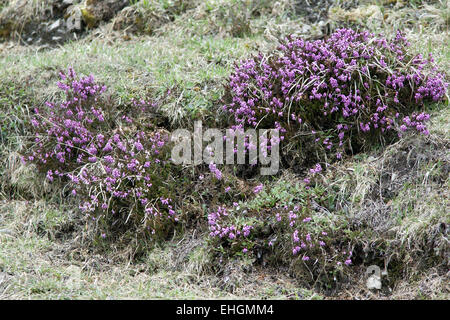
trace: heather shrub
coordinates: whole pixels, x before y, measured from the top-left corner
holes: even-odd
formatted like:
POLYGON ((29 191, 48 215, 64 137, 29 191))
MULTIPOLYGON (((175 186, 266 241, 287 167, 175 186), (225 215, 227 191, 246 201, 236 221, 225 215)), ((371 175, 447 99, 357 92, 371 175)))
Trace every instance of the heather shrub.
POLYGON ((73 69, 69 68, 67 74, 61 73, 61 80, 57 85, 64 93, 64 100, 59 103, 48 102, 43 110, 35 109, 31 122, 35 136, 23 161, 34 163, 50 182, 57 180, 63 183, 70 196, 74 197, 79 203, 79 207, 89 220, 94 222, 102 237, 106 237, 111 230, 123 230, 127 223, 150 235, 164 237, 177 218, 168 189, 165 185, 169 174, 168 164, 165 160, 167 135, 163 130, 135 123, 133 119, 137 119, 156 106, 143 100, 133 102, 133 109, 125 114, 114 107, 110 100, 104 95, 106 87, 98 84, 92 76, 78 78, 73 69))
POLYGON ((238 64, 230 77, 226 89, 224 110, 231 115, 233 123, 239 127, 277 128, 281 130, 285 160, 290 160, 290 165, 313 164, 318 161, 328 161, 341 158, 345 153, 354 153, 376 142, 389 142, 408 130, 414 130, 423 134, 428 134, 425 123, 430 117, 424 110, 424 103, 441 101, 446 94, 447 84, 442 73, 438 72, 431 56, 427 58, 408 52, 409 43, 400 30, 392 39, 366 32, 358 32, 347 29, 339 29, 326 39, 311 41, 289 37, 276 51, 269 55, 260 54, 238 64))
POLYGON ((101 132, 110 131, 112 119, 104 119, 112 114, 104 112, 101 105, 105 100, 98 101, 107 88, 95 83, 92 76, 87 77, 77 80, 74 70, 70 67, 67 74, 60 73, 61 81, 57 83, 60 90, 64 92, 65 100, 58 105, 47 101, 43 110, 35 109, 31 120, 32 130, 35 134, 34 142, 24 160, 35 162, 40 170, 47 170, 48 179, 52 181, 54 175, 63 176, 62 170, 70 171, 89 161, 90 157, 93 163, 98 152, 92 149, 106 137, 102 135, 96 136, 101 132))
POLYGON ((351 242, 342 230, 345 224, 339 215, 330 213, 334 206, 333 195, 328 193, 319 185, 312 187, 306 186, 302 183, 292 183, 282 180, 275 184, 270 186, 257 185, 254 189, 255 196, 251 201, 235 203, 231 208, 220 206, 208 214, 210 244, 217 253, 219 259, 229 259, 236 256, 244 256, 264 264, 268 263, 274 265, 282 264, 289 265, 292 272, 298 275, 305 283, 312 284, 320 279, 321 284, 328 286, 333 284, 336 276, 342 275, 346 268, 352 264, 351 242))

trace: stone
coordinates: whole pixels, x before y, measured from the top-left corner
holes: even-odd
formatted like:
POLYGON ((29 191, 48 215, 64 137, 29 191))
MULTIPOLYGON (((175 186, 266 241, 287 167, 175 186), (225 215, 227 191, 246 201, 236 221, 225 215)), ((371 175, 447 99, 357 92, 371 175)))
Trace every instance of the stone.
POLYGON ((369 266, 366 272, 367 275, 369 275, 366 281, 366 287, 370 290, 381 290, 382 285, 381 278, 381 270, 378 266, 374 265, 370 265, 372 266, 369 266))
POLYGON ((76 31, 80 31, 82 28, 82 16, 81 9, 76 6, 72 6, 68 8, 67 12, 67 16, 66 23, 68 32, 76 31))
POLYGON ((307 24, 303 24, 302 26, 302 30, 301 33, 304 34, 308 34, 311 30, 311 26, 307 24))
POLYGON ((62 22, 61 19, 59 19, 57 20, 48 27, 48 32, 53 32, 57 29, 58 29, 62 26, 62 22))
POLYGON ((381 278, 375 275, 373 275, 369 277, 366 282, 366 285, 369 290, 381 290, 382 285, 381 278))

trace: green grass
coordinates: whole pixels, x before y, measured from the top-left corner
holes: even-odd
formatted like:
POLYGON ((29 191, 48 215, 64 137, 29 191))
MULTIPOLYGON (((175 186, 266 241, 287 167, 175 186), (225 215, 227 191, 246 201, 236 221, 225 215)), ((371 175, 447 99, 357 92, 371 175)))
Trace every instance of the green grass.
POLYGON ((134 97, 141 97, 147 94, 162 98, 169 90, 173 91, 165 100, 168 110, 176 114, 175 108, 181 109, 181 117, 217 107, 216 101, 223 95, 221 85, 231 72, 234 62, 248 55, 262 38, 254 37, 245 39, 233 38, 224 38, 212 36, 204 37, 185 37, 181 34, 170 34, 165 37, 149 37, 123 43, 109 44, 101 40, 95 40, 91 42, 70 43, 53 50, 35 52, 29 49, 0 56, 1 76, 4 80, 19 84, 29 84, 25 90, 26 94, 35 96, 38 103, 42 103, 57 93, 56 83, 58 70, 65 70, 72 64, 80 74, 94 74, 99 81, 106 83, 119 102, 134 97))
POLYGON ((141 259, 131 264, 111 260, 102 256, 85 250, 78 240, 69 237, 62 240, 51 237, 68 219, 67 212, 37 203, 10 202, 0 205, 1 217, 0 230, 11 229, 12 234, 0 233, 0 299, 208 299, 212 297, 227 299, 257 299, 266 298, 279 299, 294 298, 300 294, 304 298, 319 298, 317 294, 298 288, 285 276, 279 274, 280 283, 267 279, 259 279, 260 274, 250 274, 233 293, 221 289, 213 285, 220 280, 213 275, 204 273, 201 266, 208 258, 204 250, 200 248, 192 251, 183 265, 174 264, 175 244, 168 244, 163 248, 157 248, 141 259), (45 229, 48 233, 41 233, 41 228, 45 229), (265 287, 263 291, 256 290, 260 287, 265 287), (20 220, 28 221, 24 224, 20 224, 20 220))

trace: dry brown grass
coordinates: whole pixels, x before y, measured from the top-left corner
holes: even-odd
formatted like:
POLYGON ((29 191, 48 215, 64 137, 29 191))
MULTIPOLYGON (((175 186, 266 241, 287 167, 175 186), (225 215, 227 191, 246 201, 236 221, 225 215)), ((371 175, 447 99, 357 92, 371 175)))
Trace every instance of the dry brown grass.
POLYGON ((64 207, 50 206, 44 201, 35 202, 21 201, 1 201, 0 206, 0 264, 2 268, 0 272, 0 299, 209 299, 213 298, 230 299, 259 299, 264 298, 287 299, 313 299, 321 297, 312 292, 296 287, 295 281, 280 273, 257 269, 248 270, 244 273, 235 267, 227 274, 227 279, 209 271, 210 258, 204 249, 203 240, 197 236, 190 237, 186 234, 183 239, 169 242, 163 247, 157 247, 152 251, 138 259, 130 259, 132 247, 118 250, 112 246, 107 253, 100 251, 87 240, 88 235, 81 225, 76 213, 64 207))
POLYGON ((373 30, 378 31, 382 28, 385 32, 387 28, 392 30, 401 29, 412 29, 420 32, 425 29, 429 34, 433 34, 448 31, 450 9, 448 0, 439 0, 429 4, 425 3, 413 5, 413 2, 393 1, 393 6, 386 3, 367 1, 361 5, 356 7, 346 7, 344 2, 338 2, 329 9, 329 18, 333 24, 338 24, 359 25, 373 30))
POLYGON ((36 27, 36 25, 52 16, 52 0, 11 0, 6 2, 3 8, 1 8, 0 15, 0 38, 9 38, 20 39, 25 29, 36 27))

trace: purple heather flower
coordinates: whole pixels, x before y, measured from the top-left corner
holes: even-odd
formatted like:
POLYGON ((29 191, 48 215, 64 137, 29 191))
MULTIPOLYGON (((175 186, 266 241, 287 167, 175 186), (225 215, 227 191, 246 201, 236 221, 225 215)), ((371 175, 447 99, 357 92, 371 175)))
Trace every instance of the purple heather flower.
POLYGON ((263 188, 263 185, 261 184, 257 186, 253 189, 253 192, 256 194, 260 192, 263 188))
POLYGON ((140 151, 144 150, 144 148, 142 144, 138 141, 136 141, 134 145, 135 145, 136 150, 140 151))

